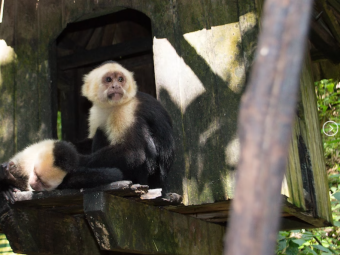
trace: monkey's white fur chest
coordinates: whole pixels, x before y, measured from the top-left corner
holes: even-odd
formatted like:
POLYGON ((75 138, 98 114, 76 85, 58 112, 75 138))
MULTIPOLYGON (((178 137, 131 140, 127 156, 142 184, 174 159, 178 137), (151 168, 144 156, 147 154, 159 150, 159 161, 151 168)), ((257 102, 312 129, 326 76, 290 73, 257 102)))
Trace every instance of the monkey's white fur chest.
POLYGON ((93 138, 95 134, 97 129, 100 128, 106 133, 111 144, 117 144, 123 142, 127 130, 134 124, 135 120, 135 112, 137 108, 138 102, 135 98, 126 103, 122 105, 114 106, 107 108, 102 108, 94 104, 90 110, 89 123, 89 138, 93 138))

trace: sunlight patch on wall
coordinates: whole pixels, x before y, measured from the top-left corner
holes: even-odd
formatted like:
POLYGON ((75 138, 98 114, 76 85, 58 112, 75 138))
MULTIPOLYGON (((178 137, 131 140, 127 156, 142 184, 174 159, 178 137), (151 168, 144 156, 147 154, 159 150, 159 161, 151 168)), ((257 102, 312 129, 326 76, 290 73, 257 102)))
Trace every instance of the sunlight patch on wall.
POLYGON ((3 66, 8 64, 12 62, 16 59, 16 55, 13 48, 7 45, 7 44, 4 39, 3 41, 1 38, 0 43, 0 66, 3 66))
POLYGON ((225 161, 227 165, 236 167, 239 160, 240 154, 240 143, 239 138, 235 138, 230 142, 228 144, 225 148, 225 161))
POLYGON ((241 90, 245 81, 245 76, 244 61, 241 46, 241 36, 238 22, 219 26, 215 26, 208 30, 206 29, 185 34, 184 35, 185 40, 196 50, 197 54, 203 58, 210 67, 212 71, 224 81, 228 83, 229 88, 238 94, 241 90))
POLYGON ((199 139, 199 143, 202 147, 206 144, 207 140, 221 128, 221 124, 219 120, 218 119, 214 119, 210 124, 208 128, 203 132, 200 134, 199 139))
POLYGON ((180 108, 182 113, 185 113, 186 109, 191 103, 195 99, 201 95, 206 91, 201 81, 192 70, 177 53, 175 49, 167 39, 160 39, 154 38, 153 48, 155 68, 155 76, 157 87, 157 96, 159 96, 160 89, 165 89, 169 94, 172 101, 180 108), (186 75, 180 75, 184 73, 186 75))
POLYGON ((289 189, 288 185, 286 175, 285 173, 284 178, 282 182, 281 193, 281 194, 287 196, 289 199, 290 195, 289 189))

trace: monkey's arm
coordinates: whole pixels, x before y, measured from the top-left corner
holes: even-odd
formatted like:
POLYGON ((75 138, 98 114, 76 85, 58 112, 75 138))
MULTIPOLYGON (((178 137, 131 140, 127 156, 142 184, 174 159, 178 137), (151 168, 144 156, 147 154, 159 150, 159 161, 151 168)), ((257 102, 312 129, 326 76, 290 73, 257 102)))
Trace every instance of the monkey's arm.
POLYGON ((112 182, 123 180, 123 176, 120 170, 116 168, 87 168, 81 167, 76 172, 67 174, 63 181, 56 189, 72 189, 91 188, 111 183, 112 182))
POLYGON ((86 168, 117 168, 121 170, 123 174, 123 179, 129 180, 143 184, 146 184, 149 173, 146 163, 147 157, 145 150, 141 147, 122 146, 116 145, 118 146, 108 146, 97 151, 90 155, 80 155, 80 166, 86 168))
POLYGON ((11 174, 9 170, 10 166, 10 163, 6 162, 0 165, 0 188, 1 192, 4 196, 6 200, 11 202, 13 204, 15 201, 15 192, 20 192, 20 191, 15 185, 17 181, 17 179, 11 174))

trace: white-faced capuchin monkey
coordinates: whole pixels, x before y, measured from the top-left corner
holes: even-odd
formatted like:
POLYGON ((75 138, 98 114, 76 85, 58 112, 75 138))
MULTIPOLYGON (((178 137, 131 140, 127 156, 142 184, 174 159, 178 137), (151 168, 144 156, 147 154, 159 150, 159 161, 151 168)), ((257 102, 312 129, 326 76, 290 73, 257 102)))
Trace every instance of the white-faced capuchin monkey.
POLYGON ((17 154, 7 163, 0 166, 0 190, 5 191, 18 189, 23 190, 35 190, 70 189, 89 188, 124 179, 131 180, 135 183, 146 184, 152 188, 161 187, 172 164, 174 153, 174 140, 171 120, 167 112, 157 100, 150 95, 137 91, 137 86, 132 73, 127 70, 117 63, 110 61, 102 64, 84 77, 84 83, 81 93, 93 103, 89 118, 89 137, 87 141, 92 149, 87 155, 82 155, 77 152, 74 146, 66 142, 53 140, 46 140, 30 146, 17 154))
POLYGON ((74 145, 68 142, 55 140, 44 140, 29 146, 11 158, 8 163, 0 164, 0 189, 4 194, 7 200, 15 201, 13 192, 22 191, 50 191, 58 188, 62 182, 65 189, 75 189, 96 187, 96 184, 91 185, 85 181, 84 177, 79 177, 69 180, 63 180, 67 174, 73 174, 82 173, 82 175, 91 175, 93 182, 97 181, 99 185, 120 180, 122 179, 122 173, 117 169, 84 169, 79 166, 79 155, 74 145), (102 173, 106 172, 105 177, 102 173))
MULTIPOLYGON (((89 120, 89 140, 92 141, 92 150, 91 154, 85 156, 81 155, 79 159, 80 166, 86 168, 102 167, 109 168, 117 168, 121 170, 123 174, 123 179, 127 180, 131 180, 135 183, 146 184, 152 188, 161 187, 172 164, 174 155, 174 139, 173 135, 172 122, 170 117, 159 101, 147 94, 137 91, 137 85, 133 77, 133 74, 114 61, 109 61, 104 63, 92 71, 84 77, 84 84, 82 88, 82 94, 93 103, 90 113, 89 120)), ((68 176, 72 179, 72 174, 68 176)))

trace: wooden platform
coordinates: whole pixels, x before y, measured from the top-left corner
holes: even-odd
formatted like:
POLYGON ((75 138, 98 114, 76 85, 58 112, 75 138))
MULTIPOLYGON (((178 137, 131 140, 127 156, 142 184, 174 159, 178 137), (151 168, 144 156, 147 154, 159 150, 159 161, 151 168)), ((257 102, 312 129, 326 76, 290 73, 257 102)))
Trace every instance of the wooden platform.
MULTIPOLYGON (((71 190, 56 190, 48 192, 24 192, 16 193, 16 202, 12 205, 3 200, 1 204, 5 203, 14 208, 18 206, 23 207, 29 207, 39 209, 43 209, 70 215, 75 215, 84 214, 84 195, 96 192, 101 192, 149 205, 160 207, 169 211, 178 213, 209 222, 222 224, 227 223, 231 204, 231 200, 199 205, 183 205, 181 202, 182 200, 180 195, 174 193, 162 194, 162 189, 149 189, 147 185, 134 184, 130 181, 119 181, 93 189, 71 190)), ((288 202, 287 197, 282 196, 283 201, 282 216, 282 224, 281 229, 293 229, 329 226, 330 224, 321 219, 314 218, 311 212, 305 212, 288 202)))
MULTIPOLYGON (((181 204, 181 196, 174 193, 163 194, 161 189, 150 189, 145 185, 133 184, 129 181, 120 181, 96 188, 77 190, 56 190, 49 192, 24 192, 16 193, 16 202, 12 204, 0 197, 0 228, 6 235, 14 252, 21 253, 46 254, 44 253, 61 254, 121 254, 119 252, 127 252, 142 254, 222 254, 223 246, 223 238, 231 204, 231 200, 208 204, 188 206, 181 204)), ((331 225, 323 220, 314 218, 310 212, 303 212, 286 201, 286 197, 283 196, 282 229, 312 228, 331 225)))

